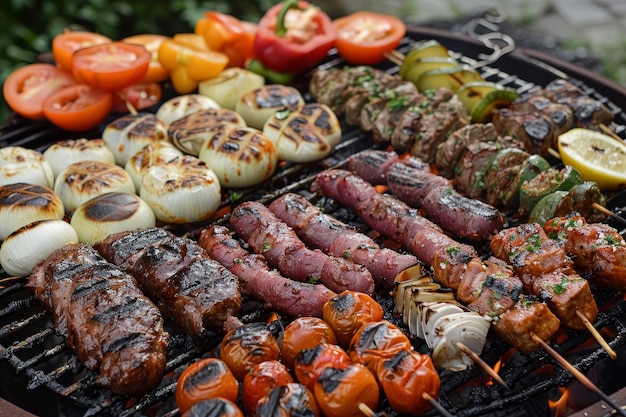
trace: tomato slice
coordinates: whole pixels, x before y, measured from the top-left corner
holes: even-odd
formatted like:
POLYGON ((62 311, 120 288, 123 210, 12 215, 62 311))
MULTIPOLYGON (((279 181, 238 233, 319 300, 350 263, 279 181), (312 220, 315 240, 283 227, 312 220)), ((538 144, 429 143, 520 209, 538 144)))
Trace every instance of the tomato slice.
POLYGON ((118 91, 142 81, 147 73, 152 55, 146 48, 140 45, 117 41, 79 49, 74 53, 72 61, 72 73, 79 83, 86 84, 96 89, 111 91, 118 91))
POLYGON ((105 120, 111 110, 113 101, 113 93, 100 90, 96 90, 87 85, 78 84, 65 88, 57 92, 44 101, 43 106, 43 112, 50 122, 59 127, 66 130, 79 132, 88 131, 96 127, 105 120))
POLYGON ((119 93, 113 95, 113 112, 128 113, 130 109, 126 102, 136 110, 144 110, 158 104, 162 97, 162 88, 160 84, 156 83, 140 83, 126 88, 119 93))
POLYGON ((17 69, 10 74, 5 81, 3 87, 3 94, 7 103, 12 110, 24 117, 32 119, 39 119, 43 117, 43 102, 54 93, 66 87, 76 84, 74 78, 68 73, 60 70, 54 66, 49 64, 38 63, 27 65, 17 69))
POLYGON ((52 43, 52 52, 54 60, 61 69, 67 71, 71 71, 72 67, 72 56, 75 51, 79 49, 95 45, 108 43, 112 41, 109 37, 92 32, 82 31, 67 31, 55 36, 52 43))
POLYGON ((168 70, 164 68, 158 59, 158 51, 159 47, 164 40, 169 38, 167 36, 156 34, 138 34, 122 39, 123 42, 141 45, 145 47, 151 54, 151 59, 147 73, 142 82, 145 83, 158 83, 167 80, 169 76, 168 70))
POLYGON ((344 17, 335 19, 333 23, 337 31, 337 38, 335 44, 339 54, 351 64, 364 65, 371 65, 382 62, 385 58, 384 53, 394 50, 398 45, 406 32, 406 26, 399 18, 389 15, 366 11, 359 11, 344 17))

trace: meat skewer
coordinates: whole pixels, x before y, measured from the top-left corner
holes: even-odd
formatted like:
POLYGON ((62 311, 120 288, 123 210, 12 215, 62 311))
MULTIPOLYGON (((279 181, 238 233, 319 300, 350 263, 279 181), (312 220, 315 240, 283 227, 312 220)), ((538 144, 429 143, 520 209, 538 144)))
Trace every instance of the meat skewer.
POLYGON ((305 281, 318 280, 336 293, 348 290, 363 292, 372 295, 374 290, 374 281, 369 271, 364 267, 340 257, 330 257, 318 249, 311 250, 300 240, 294 230, 278 218, 263 204, 255 202, 245 202, 234 209, 230 218, 230 222, 236 233, 249 243, 254 251, 263 255, 271 265, 278 268, 284 275, 296 280, 305 281))
POLYGON ((163 329, 163 320, 156 306, 140 292, 133 277, 106 261, 89 244, 68 244, 57 250, 36 266, 25 287, 34 292, 34 297, 53 313, 54 322, 57 332, 66 338, 67 345, 75 351, 79 359, 88 369, 97 373, 96 383, 118 394, 131 395, 142 395, 155 389, 162 378, 166 363, 168 333, 163 329))
POLYGON ((270 308, 274 308, 292 317, 307 316, 322 317, 323 305, 337 294, 321 284, 312 284, 293 280, 283 277, 276 269, 271 271, 262 255, 250 253, 240 246, 239 242, 232 237, 227 227, 215 225, 201 231, 198 243, 208 252, 211 257, 219 262, 238 277, 243 291, 252 295, 255 299, 263 301, 270 308))
POLYGON ((177 236, 160 228, 152 228, 116 233, 98 242, 94 246, 106 259, 122 268, 136 278, 139 286, 159 307, 165 316, 171 319, 187 333, 195 337, 204 338, 216 332, 222 332, 225 321, 239 312, 242 302, 237 277, 212 258, 193 240, 177 236))
POLYGON ((403 201, 413 207, 423 209, 427 216, 444 229, 462 238, 473 240, 488 240, 504 226, 504 218, 498 210, 482 201, 465 197, 452 188, 448 180, 431 172, 428 164, 415 157, 400 158, 395 152, 389 152, 374 150, 360 152, 350 157, 347 167, 362 177, 371 171, 375 174, 371 177, 379 178, 379 182, 388 185, 391 192, 403 201), (371 166, 377 162, 385 168, 371 166))
POLYGON ((393 288, 395 278, 400 272, 417 263, 417 259, 412 255, 404 254, 385 248, 380 248, 376 242, 368 236, 358 232, 352 227, 324 213, 304 197, 297 194, 288 193, 273 201, 268 207, 275 215, 293 229, 304 242, 313 247, 318 248, 332 256, 342 257, 366 267, 370 272, 375 281, 388 288, 393 288))
POLYGON ((481 313, 494 318, 496 332, 505 340, 522 352, 528 353, 538 349, 539 345, 530 336, 535 335, 544 340, 549 340, 557 332, 561 322, 548 308, 545 303, 538 302, 532 297, 522 294, 522 286, 507 266, 497 261, 483 263, 477 256, 473 247, 461 244, 446 235, 435 226, 428 226, 416 212, 407 211, 407 207, 396 199, 372 192, 374 187, 348 171, 338 170, 326 170, 318 175, 312 187, 357 212, 370 227, 391 238, 395 238, 428 266, 432 266, 436 279, 455 291, 465 287, 469 288, 466 299, 472 302, 472 308, 481 313), (351 201, 345 197, 351 195, 369 195, 369 198, 351 201), (377 211, 368 210, 376 206, 377 211))

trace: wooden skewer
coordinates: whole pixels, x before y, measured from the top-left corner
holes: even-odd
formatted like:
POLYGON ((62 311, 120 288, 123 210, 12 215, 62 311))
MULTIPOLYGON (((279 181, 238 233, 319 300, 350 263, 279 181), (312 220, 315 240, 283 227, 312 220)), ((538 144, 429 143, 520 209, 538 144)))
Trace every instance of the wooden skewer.
POLYGON ((422 397, 428 401, 433 408, 434 409, 438 411, 442 416, 447 417, 453 417, 453 415, 447 410, 436 400, 431 396, 427 393, 425 391, 422 395, 422 397))
POLYGON ((7 277, 0 279, 0 285, 5 285, 3 284, 9 283, 20 280, 25 279, 25 277, 11 276, 9 277, 7 277))
POLYGON ((484 361, 473 351, 468 347, 461 342, 457 341, 456 344, 461 351, 466 354, 478 365, 492 378, 497 382, 508 390, 510 390, 509 386, 506 383, 495 370, 484 361))
POLYGON ((626 410, 623 409, 618 405, 606 394, 601 390, 581 372, 571 364, 543 340, 536 335, 532 336, 533 341, 539 344, 570 373, 587 388, 597 394, 610 406, 618 413, 623 416, 626 417, 626 410))
POLYGON ((576 310, 577 316, 582 320, 586 327, 590 332, 595 339, 602 347, 607 353, 611 359, 617 359, 617 353, 613 350, 602 336, 588 319, 578 310, 576 310))
POLYGON ((389 52, 385 52, 383 55, 389 60, 395 64, 401 66, 403 63, 404 59, 404 55, 401 53, 395 50, 389 52))
POLYGON ((599 126, 603 133, 614 138, 615 139, 620 141, 621 142, 625 142, 623 141, 625 140, 620 137, 612 130, 604 124, 600 124, 599 126))
POLYGON ((361 412, 367 417, 385 417, 388 415, 385 413, 377 413, 370 408, 367 404, 363 403, 359 403, 358 407, 361 412))

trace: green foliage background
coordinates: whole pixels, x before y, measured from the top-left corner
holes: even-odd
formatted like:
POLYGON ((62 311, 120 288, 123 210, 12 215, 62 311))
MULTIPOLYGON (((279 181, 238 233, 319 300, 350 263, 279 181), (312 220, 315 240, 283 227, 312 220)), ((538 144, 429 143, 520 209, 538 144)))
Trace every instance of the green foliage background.
MULTIPOLYGON (((265 11, 280 0, 221 0, 205 1, 183 0, 79 0, 4 0, 0 16, 0 80, 4 81, 13 70, 20 66, 37 61, 40 55, 50 52, 53 37, 67 28, 80 28, 100 33, 114 39, 118 39, 140 33, 158 33, 170 36, 179 32, 192 32, 196 22, 207 10, 215 10, 230 14, 246 20, 257 21, 265 11)), ((11 112, 3 98, 0 104, 0 125, 6 121, 11 112)))

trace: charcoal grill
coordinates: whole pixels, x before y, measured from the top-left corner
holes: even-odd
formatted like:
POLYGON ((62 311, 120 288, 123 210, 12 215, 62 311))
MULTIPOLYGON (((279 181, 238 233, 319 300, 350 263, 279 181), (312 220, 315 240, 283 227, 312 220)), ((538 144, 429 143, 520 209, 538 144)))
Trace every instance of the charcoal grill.
MULTIPOLYGON (((94 375, 87 371, 52 328, 52 318, 19 281, 0 287, 0 396, 35 414, 46 416, 102 415, 107 416, 178 416, 174 398, 176 370, 215 348, 220 340, 210 340, 201 344, 182 334, 169 323, 165 325, 171 336, 166 373, 161 385, 153 392, 141 398, 131 399, 117 396, 94 385, 94 375)), ((546 352, 540 350, 530 355, 510 354, 510 348, 495 336, 488 344, 483 355, 484 360, 493 366, 506 356, 499 373, 510 387, 510 391, 486 379, 477 367, 461 372, 443 372, 439 402, 456 416, 508 415, 547 415, 548 398, 557 389, 573 382, 572 375, 555 362, 546 352)), ((626 112, 615 103, 626 103, 626 89, 590 72, 536 51, 519 49, 480 69, 484 78, 512 87, 521 93, 559 78, 568 78, 590 96, 602 101, 615 115, 615 131, 626 140, 626 112)), ((344 124, 342 141, 331 156, 316 164, 282 164, 271 178, 261 186, 238 192, 242 197, 236 201, 253 200, 266 203, 287 192, 297 192, 305 195, 334 215, 367 231, 366 227, 351 213, 330 201, 311 194, 308 189, 316 173, 325 168, 343 166, 352 153, 376 147, 370 138, 358 129, 344 124)), ((59 139, 97 136, 98 132, 77 135, 61 131, 46 122, 32 122, 14 118, 0 128, 0 146, 22 146, 40 149, 59 139)), ((612 348, 626 356, 626 302, 623 295, 612 292, 598 292, 595 297, 602 311, 594 325, 606 335, 612 348)), ((604 364, 614 366, 605 351, 590 341, 588 332, 569 332, 561 333, 553 347, 585 374, 604 364)), ((490 54, 489 50, 481 43, 467 37, 433 29, 411 28, 398 50, 406 52, 419 40, 435 39, 459 54, 459 59, 471 65, 475 65, 480 54, 490 54)), ((619 215, 626 209, 626 191, 610 197, 608 207, 619 215)), ((243 320, 257 320, 263 312, 255 302, 244 305, 243 320)), ((597 384, 609 394, 626 386, 626 381, 609 381, 605 378, 597 384)), ((392 304, 388 295, 381 294, 380 300, 387 312, 386 318, 399 322, 391 313, 392 304)), ((325 67, 341 66, 344 62, 332 53, 320 66, 325 67)), ((204 225, 188 225, 175 231, 193 236, 204 225)), ((392 62, 386 62, 380 67, 393 73, 399 69, 392 62)), ((611 225, 624 232, 624 225, 611 219, 611 225)), ((237 204, 226 198, 224 205, 237 204)), ((416 340, 416 348, 426 349, 416 340)))

